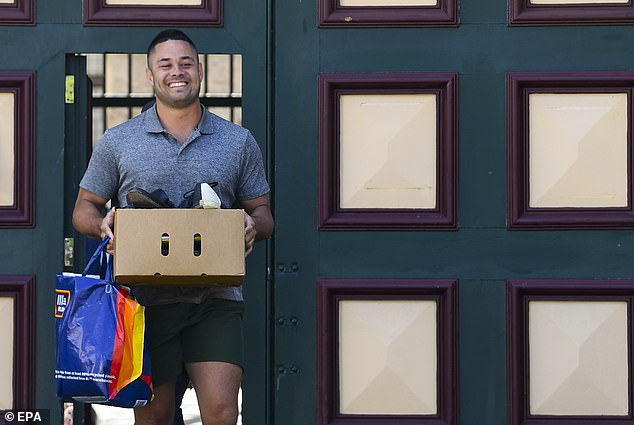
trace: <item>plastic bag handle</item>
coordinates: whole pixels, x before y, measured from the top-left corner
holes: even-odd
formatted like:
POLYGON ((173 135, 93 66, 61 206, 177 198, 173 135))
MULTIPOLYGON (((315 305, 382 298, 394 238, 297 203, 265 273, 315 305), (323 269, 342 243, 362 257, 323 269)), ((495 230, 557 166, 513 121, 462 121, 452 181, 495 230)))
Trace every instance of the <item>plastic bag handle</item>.
POLYGON ((105 274, 103 279, 109 282, 114 282, 113 263, 113 256, 109 255, 104 252, 104 255, 107 257, 106 260, 107 261, 105 274))
MULTIPOLYGON (((95 250, 92 256, 88 262, 88 263, 82 273, 82 276, 86 276, 86 275, 91 267, 97 260, 105 251, 106 246, 110 240, 110 239, 107 235, 98 246, 95 250)), ((106 274, 108 275, 108 270, 106 270, 106 274)))

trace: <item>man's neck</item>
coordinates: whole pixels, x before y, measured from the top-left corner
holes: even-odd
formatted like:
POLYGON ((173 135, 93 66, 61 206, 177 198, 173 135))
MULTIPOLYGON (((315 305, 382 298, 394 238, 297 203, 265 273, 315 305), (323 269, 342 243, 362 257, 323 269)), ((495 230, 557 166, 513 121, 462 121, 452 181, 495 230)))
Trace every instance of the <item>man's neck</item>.
POLYGON ((173 108, 161 103, 157 102, 157 115, 161 123, 165 130, 183 144, 200 122, 202 114, 202 110, 199 102, 196 102, 184 108, 173 108))

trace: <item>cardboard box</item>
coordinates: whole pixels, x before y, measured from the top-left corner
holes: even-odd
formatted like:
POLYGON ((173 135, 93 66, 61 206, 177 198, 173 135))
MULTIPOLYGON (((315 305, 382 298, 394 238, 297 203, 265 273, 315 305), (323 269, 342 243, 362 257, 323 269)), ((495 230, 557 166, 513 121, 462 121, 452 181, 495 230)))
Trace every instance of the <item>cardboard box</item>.
POLYGON ((214 285, 241 286, 245 272, 244 243, 244 211, 240 209, 118 209, 115 215, 115 245, 114 266, 115 280, 125 285, 191 285, 201 286, 214 285))

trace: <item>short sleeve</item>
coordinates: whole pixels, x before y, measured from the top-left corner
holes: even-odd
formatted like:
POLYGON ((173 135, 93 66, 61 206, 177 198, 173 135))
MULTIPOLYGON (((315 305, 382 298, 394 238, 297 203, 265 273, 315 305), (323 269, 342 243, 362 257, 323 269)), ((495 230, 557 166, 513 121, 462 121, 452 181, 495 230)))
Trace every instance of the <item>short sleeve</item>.
POLYGON ((266 194, 270 191, 266 178, 263 161, 262 154, 258 145, 251 133, 247 131, 247 135, 242 154, 239 176, 239 186, 236 192, 236 197, 239 201, 253 199, 266 194))
POLYGON ((116 156, 115 154, 113 141, 108 138, 108 133, 107 131, 96 145, 84 175, 80 183, 80 187, 93 193, 107 200, 115 198, 118 188, 119 175, 116 156))

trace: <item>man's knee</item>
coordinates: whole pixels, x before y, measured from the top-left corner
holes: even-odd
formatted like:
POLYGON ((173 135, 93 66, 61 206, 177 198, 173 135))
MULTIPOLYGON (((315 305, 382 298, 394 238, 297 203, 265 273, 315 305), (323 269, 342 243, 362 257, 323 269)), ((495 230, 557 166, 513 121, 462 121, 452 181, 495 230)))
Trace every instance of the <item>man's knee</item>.
POLYGON ((144 407, 134 409, 135 425, 172 425, 173 423, 174 415, 172 411, 170 414, 170 409, 167 409, 166 406, 157 404, 153 405, 151 404, 144 407))
POLYGON ((134 408, 135 425, 173 425, 175 404, 174 401, 174 381, 155 388, 154 397, 152 401, 144 407, 134 408))
POLYGON ((238 417, 238 409, 237 405, 223 404, 216 404, 218 405, 211 406, 201 413, 204 425, 235 425, 238 417))
POLYGON ((187 364, 188 372, 192 380, 197 396, 202 418, 205 425, 235 425, 238 415, 238 393, 242 374, 242 370, 239 366, 222 362, 200 362, 187 364))

